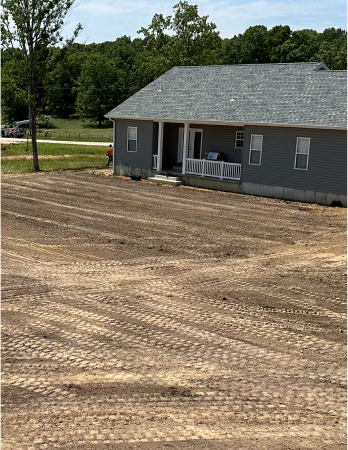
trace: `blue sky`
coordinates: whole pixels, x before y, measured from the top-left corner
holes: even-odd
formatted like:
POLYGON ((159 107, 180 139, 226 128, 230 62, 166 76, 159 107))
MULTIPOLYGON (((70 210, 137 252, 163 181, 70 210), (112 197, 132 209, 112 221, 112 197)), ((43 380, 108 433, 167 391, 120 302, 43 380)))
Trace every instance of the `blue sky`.
MULTIPOLYGON (((209 15, 209 20, 216 24, 222 38, 232 37, 236 34, 244 32, 249 26, 264 25, 269 29, 276 25, 289 25, 292 30, 310 28, 321 31, 329 27, 342 28, 347 29, 347 11, 346 0, 215 0, 191 0, 190 4, 198 4, 200 15, 209 15)), ((110 41, 124 35, 138 37, 137 30, 150 24, 152 17, 155 13, 161 13, 166 16, 173 13, 172 6, 179 1, 172 0, 77 0, 77 3, 68 16, 68 23, 64 30, 68 36, 78 21, 84 24, 84 29, 77 42, 88 43, 110 41)))

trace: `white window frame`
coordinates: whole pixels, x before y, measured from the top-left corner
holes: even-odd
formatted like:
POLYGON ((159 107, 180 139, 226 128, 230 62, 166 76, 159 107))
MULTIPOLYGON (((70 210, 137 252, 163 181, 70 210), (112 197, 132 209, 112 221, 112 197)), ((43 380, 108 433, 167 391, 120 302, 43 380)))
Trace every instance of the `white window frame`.
POLYGON ((244 146, 244 131, 239 131, 241 130, 237 131, 236 130, 235 146, 235 148, 243 148, 244 146), (242 141, 243 146, 237 146, 237 141, 242 141), (238 133, 242 133, 243 138, 238 138, 238 133))
POLYGON ((297 137, 296 148, 294 164, 294 169, 297 170, 308 170, 309 159, 309 155, 311 138, 305 137, 297 137), (304 168, 296 167, 297 155, 299 154, 303 154, 307 155, 307 161, 306 168, 304 168), (298 149, 299 139, 304 139, 308 141, 308 152, 304 153, 305 152, 299 152, 298 149))
POLYGON ((137 127, 129 126, 127 128, 127 152, 137 152, 137 127), (129 130, 131 129, 135 129, 136 131, 136 139, 130 139, 129 136, 129 130), (136 143, 135 150, 129 150, 129 142, 130 140, 133 141, 135 140, 136 143))
POLYGON ((261 165, 262 153, 263 139, 263 135, 260 135, 252 134, 250 140, 250 144, 249 161, 249 165, 254 165, 259 166, 261 165), (252 151, 256 151, 260 152, 260 160, 259 164, 251 163, 251 153, 252 151), (252 141, 254 136, 257 137, 261 137, 261 145, 260 149, 252 149, 252 141))

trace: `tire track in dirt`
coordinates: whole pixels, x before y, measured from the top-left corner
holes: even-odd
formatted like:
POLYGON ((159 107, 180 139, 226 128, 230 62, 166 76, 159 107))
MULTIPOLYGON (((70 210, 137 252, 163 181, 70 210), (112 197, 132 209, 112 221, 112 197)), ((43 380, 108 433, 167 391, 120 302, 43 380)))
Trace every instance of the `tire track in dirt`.
POLYGON ((345 285, 344 270, 345 216, 341 210, 184 188, 174 189, 79 173, 62 173, 6 178, 3 187, 3 327, 2 352, 3 445, 5 449, 41 449, 130 448, 134 446, 157 450, 167 442, 177 447, 184 443, 194 448, 227 449, 238 439, 255 439, 249 448, 325 448, 338 450, 346 438, 345 324, 345 285), (266 442, 256 447, 256 437, 266 442))

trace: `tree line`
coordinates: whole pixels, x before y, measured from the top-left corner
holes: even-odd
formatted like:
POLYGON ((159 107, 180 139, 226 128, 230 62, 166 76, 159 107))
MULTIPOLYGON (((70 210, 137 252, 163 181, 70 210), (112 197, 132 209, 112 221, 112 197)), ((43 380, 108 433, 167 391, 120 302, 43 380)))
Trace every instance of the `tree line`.
MULTIPOLYGON (((37 88, 37 108, 43 114, 63 118, 83 117, 96 121, 100 125, 104 118, 104 114, 174 66, 187 65, 280 63, 293 62, 322 61, 332 70, 347 70, 347 32, 340 28, 327 28, 321 33, 311 29, 292 31, 288 25, 280 25, 269 29, 262 25, 250 26, 246 31, 231 38, 222 38, 215 24, 208 21, 208 16, 198 16, 198 5, 190 5, 184 0, 173 6, 173 15, 165 17, 161 14, 155 14, 150 25, 139 30, 140 37, 133 39, 126 36, 120 37, 115 40, 98 44, 79 44, 72 41, 63 46, 56 45, 47 47, 39 56, 44 73, 37 88)), ((28 115, 28 89, 27 82, 13 56, 13 51, 3 50, 1 63, 2 101, 3 122, 26 119, 28 115)), ((18 48, 18 60, 24 57, 18 48)))

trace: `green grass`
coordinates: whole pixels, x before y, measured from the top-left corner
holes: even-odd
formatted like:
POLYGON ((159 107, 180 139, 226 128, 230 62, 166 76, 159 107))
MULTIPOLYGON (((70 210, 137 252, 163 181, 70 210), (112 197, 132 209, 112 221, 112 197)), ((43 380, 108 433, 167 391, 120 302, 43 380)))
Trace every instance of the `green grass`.
POLYGON ((112 143, 113 139, 113 133, 112 122, 108 121, 104 123, 99 128, 98 124, 93 123, 88 119, 67 119, 69 120, 52 118, 48 123, 42 121, 38 121, 38 139, 63 140, 93 142, 108 142, 112 143), (49 135, 45 138, 44 134, 46 129, 51 131, 53 135, 49 135))
MULTIPOLYGON (((42 143, 38 143, 38 151, 39 155, 55 155, 90 154, 96 155, 101 154, 105 155, 107 150, 107 146, 85 146, 81 145, 61 144, 42 143)), ((28 151, 26 151, 27 147, 27 143, 25 142, 17 145, 13 143, 9 144, 1 144, 7 147, 7 150, 1 150, 1 157, 9 156, 32 155, 32 148, 31 141, 29 141, 28 151)))
MULTIPOLYGON (((69 169, 100 168, 105 167, 108 159, 105 155, 107 147, 97 146, 90 146, 63 144, 38 143, 40 169, 44 171, 69 170, 69 169), (40 156, 47 155, 62 156, 62 158, 52 159, 40 159, 40 156), (64 158, 63 155, 79 155, 75 157, 64 158)), ((28 159, 8 160, 3 159, 1 162, 1 174, 13 174, 34 172, 32 158, 28 159)), ((26 151, 26 143, 22 143, 17 145, 13 144, 6 144, 8 150, 1 151, 1 157, 12 156, 32 156, 31 144, 29 141, 29 152, 26 151)))
MULTIPOLYGON (((99 169, 105 167, 107 161, 99 157, 82 157, 63 158, 46 160, 40 160, 40 167, 41 171, 75 170, 80 169, 80 170, 90 168, 99 169)), ((1 166, 1 170, 2 174, 10 174, 29 173, 34 172, 32 160, 14 160, 12 161, 2 161, 1 166)))
MULTIPOLYGON (((112 124, 109 120, 102 123, 101 127, 97 124, 92 122, 88 119, 57 119, 53 118, 48 122, 38 120, 38 139, 52 139, 63 141, 107 142, 112 143, 113 137, 113 133, 112 124), (49 135, 45 138, 45 130, 52 130, 52 136, 49 135)), ((0 123, 3 123, 3 121, 0 113, 0 123)))

